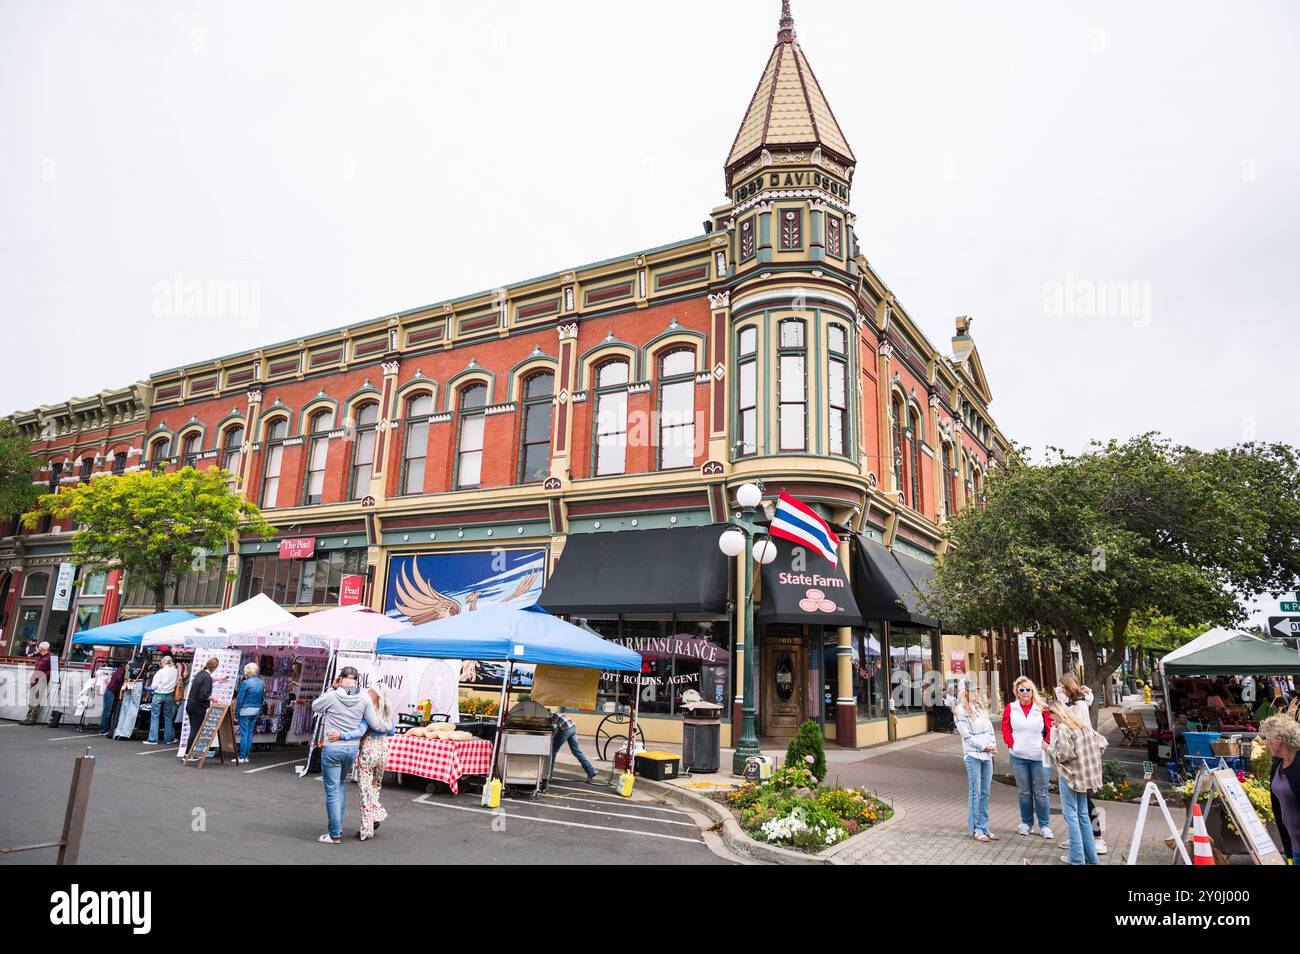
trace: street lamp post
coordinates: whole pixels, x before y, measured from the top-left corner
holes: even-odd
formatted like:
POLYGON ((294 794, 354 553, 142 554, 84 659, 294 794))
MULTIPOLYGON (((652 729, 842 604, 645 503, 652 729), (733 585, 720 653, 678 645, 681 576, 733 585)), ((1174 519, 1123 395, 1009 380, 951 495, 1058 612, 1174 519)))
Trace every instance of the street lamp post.
POLYGON ((757 734, 755 700, 755 677, 757 645, 754 623, 753 594, 754 583, 753 576, 755 564, 769 564, 776 556, 776 546, 764 536, 755 519, 762 497, 762 484, 746 483, 737 489, 736 498, 740 513, 729 516, 729 528, 719 537, 719 547, 725 555, 735 558, 744 554, 743 564, 744 602, 743 608, 745 633, 742 712, 743 718, 740 736, 735 742, 732 774, 743 775, 747 758, 761 754, 757 734))

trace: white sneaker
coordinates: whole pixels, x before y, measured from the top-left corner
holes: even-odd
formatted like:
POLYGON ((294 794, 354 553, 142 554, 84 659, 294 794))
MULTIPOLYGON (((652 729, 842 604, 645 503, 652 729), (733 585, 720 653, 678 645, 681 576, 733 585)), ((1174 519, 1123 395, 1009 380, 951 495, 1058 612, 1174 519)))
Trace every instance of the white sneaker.
POLYGON ((1104 855, 1108 853, 1108 849, 1104 840, 1100 838, 1095 838, 1094 842, 1096 854, 1100 855, 1104 855))
POLYGON ((1050 827, 1041 827, 1040 833, 1043 838, 1051 841, 1054 837, 1050 827))
POLYGON ((153 741, 145 740, 142 744, 144 745, 155 746, 159 744, 157 741, 153 741))
POLYGON ((336 845, 341 844, 341 839, 333 839, 328 833, 324 833, 318 838, 318 842, 325 844, 331 844, 336 845))
POLYGON ((1030 834, 1031 828, 1029 825, 1023 823, 1019 825, 1018 833, 1023 836, 1030 834))

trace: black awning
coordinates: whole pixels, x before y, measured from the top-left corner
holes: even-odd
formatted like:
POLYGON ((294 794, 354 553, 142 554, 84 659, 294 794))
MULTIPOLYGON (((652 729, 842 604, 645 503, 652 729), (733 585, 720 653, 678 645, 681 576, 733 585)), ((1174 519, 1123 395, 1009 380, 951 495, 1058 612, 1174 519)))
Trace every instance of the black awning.
POLYGON ((839 626, 860 626, 864 622, 842 566, 833 566, 817 552, 781 539, 774 539, 779 553, 773 562, 762 567, 761 603, 756 611, 756 621, 760 623, 782 623, 839 626))
POLYGON ((702 613, 724 615, 727 611, 727 560, 716 543, 724 526, 707 526, 569 534, 557 566, 537 602, 551 613, 575 615, 702 613))
POLYGON ((915 559, 891 550, 862 534, 856 536, 853 588, 863 615, 868 619, 912 624, 934 628, 939 628, 939 621, 926 615, 920 607, 916 590, 924 588, 933 574, 933 568, 915 559))

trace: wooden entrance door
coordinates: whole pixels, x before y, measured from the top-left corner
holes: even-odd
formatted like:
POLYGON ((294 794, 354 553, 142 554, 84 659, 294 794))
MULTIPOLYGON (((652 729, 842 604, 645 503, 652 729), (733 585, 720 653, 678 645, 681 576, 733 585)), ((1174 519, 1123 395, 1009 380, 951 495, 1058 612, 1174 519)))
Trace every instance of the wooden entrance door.
POLYGON ((761 642, 762 647, 759 678, 762 687, 760 712, 761 718, 760 733, 765 736, 780 737, 792 737, 803 720, 805 711, 806 662, 803 638, 763 636, 761 642))

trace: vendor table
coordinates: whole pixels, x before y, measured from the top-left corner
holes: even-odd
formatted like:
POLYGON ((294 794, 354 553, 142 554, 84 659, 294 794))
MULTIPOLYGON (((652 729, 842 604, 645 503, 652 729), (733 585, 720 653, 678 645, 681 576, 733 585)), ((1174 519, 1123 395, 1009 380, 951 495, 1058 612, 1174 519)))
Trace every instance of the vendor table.
POLYGON ((459 778, 466 775, 488 775, 491 766, 492 746, 488 741, 481 739, 461 740, 437 740, 403 734, 390 739, 386 767, 388 771, 440 781, 448 785, 453 794, 457 794, 459 778))

